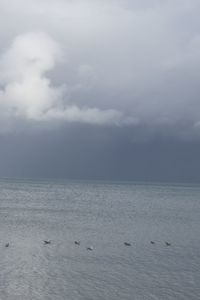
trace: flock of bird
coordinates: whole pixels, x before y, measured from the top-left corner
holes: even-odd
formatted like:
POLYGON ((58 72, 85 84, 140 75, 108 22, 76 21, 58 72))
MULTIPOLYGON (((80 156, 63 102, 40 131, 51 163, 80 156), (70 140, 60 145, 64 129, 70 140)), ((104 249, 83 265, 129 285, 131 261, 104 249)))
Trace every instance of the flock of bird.
MULTIPOLYGON (((51 240, 45 240, 42 242, 46 245, 47 245, 51 244, 51 240)), ((90 246, 86 248, 89 252, 90 251, 94 250, 94 247, 92 246, 90 246)), ((124 242, 124 245, 129 247, 132 246, 130 242, 124 242)), ((74 244, 78 246, 80 246, 80 241, 74 241, 74 244)), ((171 246, 171 243, 170 243, 166 241, 165 240, 165 245, 167 246, 171 246)), ((5 246, 7 248, 11 245, 8 243, 6 243, 5 246)), ((155 243, 154 241, 150 241, 150 242, 153 246, 155 243)))
MULTIPOLYGON (((51 244, 51 240, 45 240, 42 242, 46 245, 47 245, 51 244)), ((92 246, 90 246, 86 248, 89 252, 90 251, 94 250, 94 247, 92 246)), ((128 247, 132 246, 130 242, 124 242, 124 245, 128 247)), ((80 246, 80 241, 74 241, 74 244, 78 246, 80 246)), ((171 243, 170 243, 166 241, 165 244, 167 246, 171 246, 171 243)), ((7 249, 10 245, 10 243, 6 243, 5 246, 7 249)), ((150 242, 153 246, 155 243, 154 241, 150 241, 150 242)))

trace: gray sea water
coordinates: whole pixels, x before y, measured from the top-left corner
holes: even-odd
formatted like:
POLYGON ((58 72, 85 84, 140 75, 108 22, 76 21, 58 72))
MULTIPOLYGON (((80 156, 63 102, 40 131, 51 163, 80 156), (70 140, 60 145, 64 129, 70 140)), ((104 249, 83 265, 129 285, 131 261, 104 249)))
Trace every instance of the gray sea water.
POLYGON ((93 300, 106 299, 110 300, 171 299, 188 299, 195 300, 200 299, 200 185, 182 185, 119 183, 51 181, 0 180, 0 300, 27 300, 31 299, 76 300, 93 300), (42 240, 51 240, 51 244, 45 245, 42 240), (86 250, 87 246, 93 246, 93 251, 86 250), (123 242, 129 242, 132 246, 125 246, 123 242), (75 240, 80 241, 80 245, 74 245, 75 240), (166 240, 171 246, 165 245, 166 240), (4 246, 9 242, 9 247, 4 246), (155 244, 149 242, 154 240, 155 244))

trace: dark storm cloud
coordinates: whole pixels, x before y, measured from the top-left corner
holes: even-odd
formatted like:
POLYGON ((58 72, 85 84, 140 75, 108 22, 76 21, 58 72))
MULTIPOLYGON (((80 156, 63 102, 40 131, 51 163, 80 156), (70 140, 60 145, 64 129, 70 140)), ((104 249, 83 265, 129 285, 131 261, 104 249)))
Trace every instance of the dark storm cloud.
POLYGON ((9 177, 52 178, 83 179, 119 180, 162 181, 199 182, 200 176, 200 162, 199 157, 200 145, 199 141, 194 140, 189 143, 185 141, 169 140, 163 139, 156 137, 150 140, 144 140, 136 143, 131 140, 132 131, 122 129, 118 130, 114 127, 103 131, 100 127, 82 126, 75 126, 57 131, 49 132, 49 131, 37 133, 33 132, 8 135, 1 136, 0 141, 0 176, 9 177))

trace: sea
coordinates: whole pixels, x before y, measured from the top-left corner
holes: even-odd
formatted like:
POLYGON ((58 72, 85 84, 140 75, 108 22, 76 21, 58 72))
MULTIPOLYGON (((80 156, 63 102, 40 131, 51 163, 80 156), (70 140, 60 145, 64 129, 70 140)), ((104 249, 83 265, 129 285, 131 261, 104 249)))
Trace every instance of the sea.
POLYGON ((0 300, 114 300, 185 300, 200 300, 200 185, 184 184, 85 181, 0 179, 0 300))

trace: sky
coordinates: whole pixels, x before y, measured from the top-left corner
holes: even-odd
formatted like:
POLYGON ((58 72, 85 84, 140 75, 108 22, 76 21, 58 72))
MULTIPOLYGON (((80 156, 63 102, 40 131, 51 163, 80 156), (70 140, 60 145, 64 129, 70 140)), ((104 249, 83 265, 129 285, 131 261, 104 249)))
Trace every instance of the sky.
POLYGON ((200 21, 199 16, 200 0, 41 0, 0 0, 0 177, 18 177, 119 180, 200 182, 200 175, 200 21))

